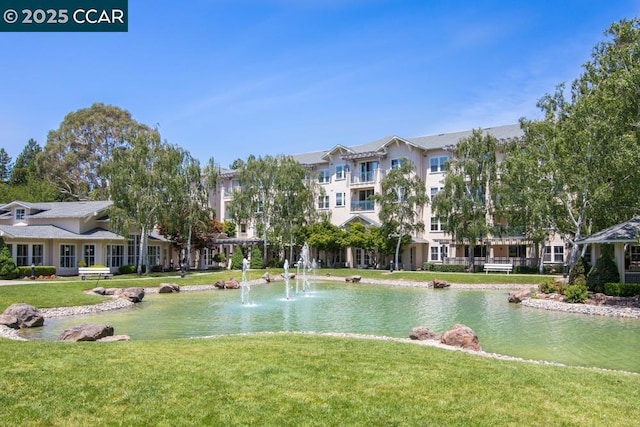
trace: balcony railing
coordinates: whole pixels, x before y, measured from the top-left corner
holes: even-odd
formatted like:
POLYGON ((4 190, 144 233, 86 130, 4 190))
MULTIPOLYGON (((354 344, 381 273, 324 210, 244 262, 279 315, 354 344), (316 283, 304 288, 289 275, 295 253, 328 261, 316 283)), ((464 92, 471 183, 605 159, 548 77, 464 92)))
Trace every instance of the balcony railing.
POLYGON ((351 204, 351 210, 352 212, 363 211, 374 211, 375 209, 375 203, 372 201, 352 201, 351 204))
POLYGON ((355 185, 362 184, 371 184, 375 182, 376 171, 371 171, 367 172, 352 173, 351 178, 351 184, 355 185))

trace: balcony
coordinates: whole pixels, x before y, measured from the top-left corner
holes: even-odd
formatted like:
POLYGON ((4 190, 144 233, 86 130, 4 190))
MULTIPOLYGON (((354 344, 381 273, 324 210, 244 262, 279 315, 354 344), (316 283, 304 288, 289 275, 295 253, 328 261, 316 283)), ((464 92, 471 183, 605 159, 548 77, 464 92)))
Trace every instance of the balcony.
POLYGON ((357 186, 362 185, 360 186, 372 185, 375 183, 376 175, 376 171, 371 171, 367 172, 363 172, 353 173, 351 176, 351 186, 357 186))
POLYGON ((375 203, 372 201, 352 201, 351 204, 351 212, 370 211, 374 211, 375 209, 375 203))

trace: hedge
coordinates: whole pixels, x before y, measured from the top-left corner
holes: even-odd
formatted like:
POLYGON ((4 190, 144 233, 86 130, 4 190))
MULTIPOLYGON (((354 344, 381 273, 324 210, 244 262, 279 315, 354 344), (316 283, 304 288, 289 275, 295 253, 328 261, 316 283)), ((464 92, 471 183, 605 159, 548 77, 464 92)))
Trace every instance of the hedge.
POLYGON ((467 272, 467 266, 462 264, 443 264, 427 263, 423 263, 423 270, 427 271, 444 272, 467 272))
POLYGON ((604 292, 606 295, 613 296, 629 297, 633 296, 640 295, 640 284, 634 283, 606 283, 604 286, 604 292))
MULTIPOLYGON (((35 277, 42 276, 51 276, 56 274, 56 266, 35 266, 35 277)), ((19 272, 19 277, 31 277, 31 272, 32 266, 18 266, 19 272)))

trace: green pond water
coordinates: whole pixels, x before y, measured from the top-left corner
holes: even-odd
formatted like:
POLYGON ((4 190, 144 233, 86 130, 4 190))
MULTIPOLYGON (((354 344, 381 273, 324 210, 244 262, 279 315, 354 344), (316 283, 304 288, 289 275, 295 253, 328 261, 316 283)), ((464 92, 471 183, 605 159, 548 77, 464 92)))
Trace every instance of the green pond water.
POLYGON ((54 340, 65 328, 84 323, 105 323, 113 326, 116 334, 130 335, 133 340, 154 340, 269 331, 308 331, 371 334, 406 338, 414 326, 426 326, 441 334, 458 322, 471 327, 478 335, 481 347, 485 351, 530 359, 552 361, 570 365, 585 366, 640 372, 640 320, 591 316, 534 309, 508 303, 506 291, 406 288, 336 283, 314 283, 311 292, 296 294, 294 285, 287 301, 285 297, 284 284, 279 282, 271 285, 252 286, 248 304, 242 305, 240 290, 222 290, 146 296, 143 302, 127 309, 103 313, 47 320, 44 327, 25 330, 22 334, 29 339, 54 340))

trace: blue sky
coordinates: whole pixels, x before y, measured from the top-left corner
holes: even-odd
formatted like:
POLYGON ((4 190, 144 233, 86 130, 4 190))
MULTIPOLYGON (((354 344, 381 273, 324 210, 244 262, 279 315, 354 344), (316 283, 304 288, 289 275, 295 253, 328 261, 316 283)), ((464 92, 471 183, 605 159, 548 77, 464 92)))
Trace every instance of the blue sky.
POLYGON ((158 126, 163 138, 186 149, 203 162, 212 157, 225 168, 236 158, 245 158, 249 155, 291 154, 365 143, 389 135, 408 137, 514 123, 521 117, 540 118, 535 102, 562 82, 569 82, 578 77, 595 44, 604 40, 603 32, 613 21, 640 16, 640 0, 527 1, 297 0, 195 0, 187 2, 129 0, 129 33, 0 33, 0 80, 4 86, 0 98, 0 143, 14 160, 30 137, 45 145, 48 131, 57 128, 66 114, 102 101, 130 111, 135 119, 151 126, 158 126))

